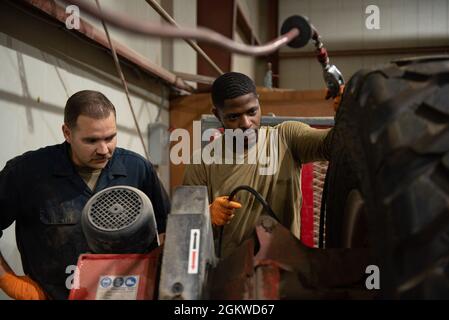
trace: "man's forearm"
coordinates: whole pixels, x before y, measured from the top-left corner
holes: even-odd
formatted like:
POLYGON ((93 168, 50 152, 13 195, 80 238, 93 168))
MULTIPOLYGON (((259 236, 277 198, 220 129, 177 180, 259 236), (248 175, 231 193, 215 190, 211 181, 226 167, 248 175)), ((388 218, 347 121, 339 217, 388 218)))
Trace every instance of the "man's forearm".
POLYGON ((323 156, 324 154, 324 158, 328 160, 329 161, 331 157, 332 146, 333 140, 334 128, 331 128, 327 135, 326 136, 323 142, 322 151, 323 156))

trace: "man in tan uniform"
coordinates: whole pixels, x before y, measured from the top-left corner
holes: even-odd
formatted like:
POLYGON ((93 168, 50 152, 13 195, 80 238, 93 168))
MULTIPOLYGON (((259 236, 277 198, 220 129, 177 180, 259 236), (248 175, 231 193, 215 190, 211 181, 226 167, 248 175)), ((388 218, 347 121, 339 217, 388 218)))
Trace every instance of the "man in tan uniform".
POLYGON ((231 72, 223 75, 215 80, 212 89, 213 112, 225 129, 241 129, 244 133, 254 130, 257 143, 251 143, 251 138, 246 139, 243 154, 244 164, 236 164, 236 148, 231 145, 233 164, 228 164, 226 150, 229 146, 224 142, 227 132, 209 145, 220 151, 221 147, 223 162, 206 164, 203 156, 201 164, 187 165, 184 176, 184 185, 205 185, 208 189, 208 195, 211 202, 210 209, 212 223, 216 227, 225 225, 222 242, 222 257, 226 257, 245 240, 252 236, 257 220, 263 211, 262 205, 248 192, 240 191, 233 202, 226 197, 239 185, 247 185, 253 188, 264 197, 282 224, 289 229, 296 237, 300 238, 300 212, 302 200, 300 178, 300 171, 302 164, 322 160, 329 160, 332 129, 316 129, 300 122, 288 121, 271 128, 260 126, 261 112, 255 85, 249 77, 240 73, 231 72), (258 161, 251 161, 255 154, 258 161))

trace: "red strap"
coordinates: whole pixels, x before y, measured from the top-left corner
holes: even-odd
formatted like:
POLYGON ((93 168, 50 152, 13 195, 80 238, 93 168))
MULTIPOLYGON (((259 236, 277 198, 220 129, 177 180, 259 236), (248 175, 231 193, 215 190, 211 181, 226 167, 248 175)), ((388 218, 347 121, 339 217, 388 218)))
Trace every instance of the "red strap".
POLYGON ((325 63, 328 58, 328 54, 326 49, 323 47, 317 50, 317 58, 320 63, 325 63))
POLYGON ((314 231, 314 208, 313 177, 313 164, 309 163, 302 166, 301 173, 301 184, 302 196, 301 219, 300 238, 303 244, 310 247, 314 247, 313 231, 314 231))

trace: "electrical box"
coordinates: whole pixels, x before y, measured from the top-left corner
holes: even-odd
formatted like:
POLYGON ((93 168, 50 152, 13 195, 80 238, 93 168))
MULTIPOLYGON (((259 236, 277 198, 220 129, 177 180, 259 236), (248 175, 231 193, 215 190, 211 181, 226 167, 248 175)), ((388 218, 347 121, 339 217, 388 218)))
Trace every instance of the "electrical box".
POLYGON ((148 145, 149 153, 152 164, 157 165, 163 165, 168 163, 168 159, 169 135, 168 127, 162 123, 157 122, 155 123, 150 123, 148 126, 148 145))

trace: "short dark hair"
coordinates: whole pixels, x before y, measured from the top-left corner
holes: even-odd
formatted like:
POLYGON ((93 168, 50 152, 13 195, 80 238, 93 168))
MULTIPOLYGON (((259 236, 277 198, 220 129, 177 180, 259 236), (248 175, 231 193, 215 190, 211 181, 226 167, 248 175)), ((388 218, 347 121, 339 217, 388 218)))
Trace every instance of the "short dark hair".
POLYGON ((84 115, 96 119, 103 119, 108 117, 112 111, 115 117, 116 115, 116 110, 112 103, 101 92, 90 90, 83 90, 72 95, 66 102, 64 113, 64 123, 70 128, 75 128, 77 120, 80 115, 84 115))
POLYGON ((256 87, 253 81, 249 77, 244 74, 236 72, 230 72, 222 75, 217 78, 214 82, 212 86, 212 94, 211 92, 213 106, 222 108, 224 105, 224 101, 228 99, 232 99, 250 93, 252 93, 257 96, 256 87))

